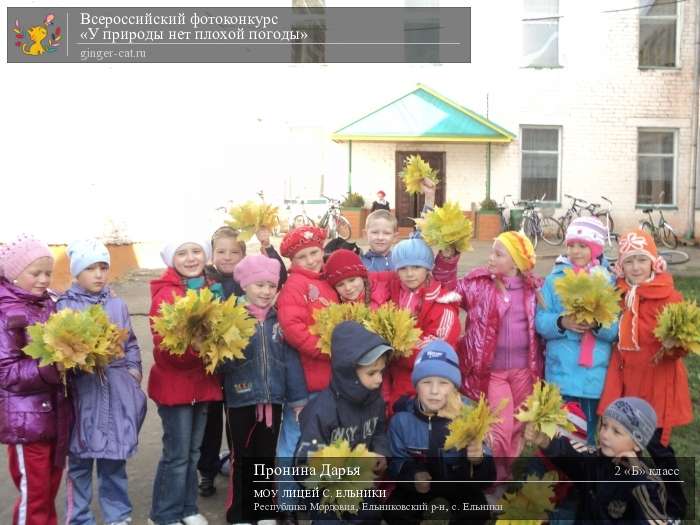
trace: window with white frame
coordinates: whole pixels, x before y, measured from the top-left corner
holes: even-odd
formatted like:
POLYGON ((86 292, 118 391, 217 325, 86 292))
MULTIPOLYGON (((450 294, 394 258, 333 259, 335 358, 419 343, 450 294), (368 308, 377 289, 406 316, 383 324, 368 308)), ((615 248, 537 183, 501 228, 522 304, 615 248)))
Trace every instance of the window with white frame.
POLYGON ((638 134, 638 171, 637 194, 637 204, 673 204, 675 200, 674 189, 676 158, 676 130, 667 130, 639 129, 638 134))
POLYGON ((525 200, 541 199, 544 194, 544 200, 551 201, 556 201, 558 197, 558 186, 560 167, 560 127, 521 127, 522 148, 521 171, 521 198, 525 200))
POLYGON ((657 0, 640 7, 639 28, 639 67, 644 68, 677 67, 677 40, 678 2, 666 0, 657 0))
POLYGON ((523 58, 524 66, 533 67, 559 67, 559 0, 523 0, 523 58))

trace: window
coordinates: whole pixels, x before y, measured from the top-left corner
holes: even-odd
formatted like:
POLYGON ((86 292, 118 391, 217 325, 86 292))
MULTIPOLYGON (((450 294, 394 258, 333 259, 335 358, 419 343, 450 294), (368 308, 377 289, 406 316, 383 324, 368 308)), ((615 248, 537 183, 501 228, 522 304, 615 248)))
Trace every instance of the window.
POLYGON ((674 192, 676 143, 676 132, 671 130, 638 130, 638 171, 637 204, 673 204, 675 200, 674 192))
POLYGON ((676 51, 677 47, 677 20, 678 2, 666 0, 656 0, 640 8, 639 47, 639 67, 647 68, 666 67, 677 67, 676 51))
POLYGON ((521 198, 525 200, 541 199, 544 194, 544 200, 551 201, 556 201, 558 197, 558 185, 560 166, 560 128, 548 127, 522 127, 521 193, 521 198))
POLYGON ((559 67, 559 9, 558 0, 524 0, 523 35, 523 55, 524 65, 528 67, 559 67))

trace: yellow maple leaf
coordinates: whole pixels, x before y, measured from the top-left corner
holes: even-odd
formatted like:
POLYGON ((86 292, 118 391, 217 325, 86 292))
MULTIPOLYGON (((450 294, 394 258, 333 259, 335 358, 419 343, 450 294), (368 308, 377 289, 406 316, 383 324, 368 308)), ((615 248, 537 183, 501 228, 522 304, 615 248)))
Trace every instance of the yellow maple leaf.
POLYGON ((355 321, 362 324, 370 315, 370 311, 368 307, 362 303, 335 303, 323 308, 314 310, 313 315, 314 322, 309 328, 310 333, 318 336, 317 346, 323 354, 331 355, 331 341, 333 331, 337 325, 344 321, 355 321))
POLYGON ((564 406, 564 402, 559 389, 557 385, 543 381, 535 383, 532 393, 526 399, 519 411, 515 416, 519 421, 527 423, 531 422, 535 424, 538 431, 544 433, 551 439, 557 431, 558 427, 572 432, 576 429, 568 419, 568 414, 564 406))
POLYGON ((438 176, 438 172, 430 167, 429 163, 422 159, 421 155, 410 155, 405 161, 403 170, 398 174, 403 180, 407 192, 412 194, 421 193, 421 182, 424 178, 428 178, 436 184, 439 182, 438 176))
POLYGON ((411 356, 422 335, 422 331, 415 326, 416 322, 412 314, 406 309, 399 308, 392 302, 387 302, 371 313, 368 320, 364 321, 364 327, 385 339, 394 350, 392 357, 411 356))
POLYGON ((466 218, 457 203, 448 202, 440 207, 436 207, 422 218, 413 219, 426 242, 426 243, 439 249, 453 248, 460 252, 468 251, 472 249, 470 241, 473 236, 473 228, 472 221, 466 218))
POLYGON ((493 424, 502 421, 498 416, 508 402, 506 399, 502 400, 498 407, 492 411, 489 406, 483 393, 482 393, 478 402, 472 405, 467 405, 463 406, 459 415, 448 425, 449 433, 445 441, 444 448, 460 450, 465 449, 473 442, 482 443, 493 424))
POLYGON ((554 510, 554 505, 552 501, 554 497, 554 488, 559 477, 555 471, 548 471, 540 478, 535 475, 528 475, 520 490, 514 493, 510 492, 505 493, 498 503, 504 508, 503 512, 496 521, 496 525, 540 525, 549 519, 548 512, 554 510))
POLYGON ((653 334, 661 341, 673 341, 678 343, 677 346, 685 349, 696 354, 700 355, 700 310, 695 301, 681 301, 683 302, 667 304, 657 316, 657 324, 653 334))
POLYGON ((260 228, 266 228, 272 231, 278 224, 278 208, 266 203, 257 203, 249 201, 240 205, 232 207, 228 212, 232 219, 225 222, 230 227, 239 231, 239 239, 245 242, 249 240, 260 228))
POLYGON ((570 268, 565 268, 564 276, 554 281, 554 288, 560 298, 564 311, 564 315, 572 315, 577 323, 599 324, 609 328, 615 321, 620 311, 620 294, 601 271, 594 271, 590 273, 582 272, 576 273, 570 268))

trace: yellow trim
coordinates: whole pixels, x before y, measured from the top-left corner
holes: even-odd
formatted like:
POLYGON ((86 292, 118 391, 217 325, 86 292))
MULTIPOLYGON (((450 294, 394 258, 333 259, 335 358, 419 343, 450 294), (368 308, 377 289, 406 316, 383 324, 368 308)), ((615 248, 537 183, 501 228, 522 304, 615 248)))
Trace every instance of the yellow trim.
POLYGON ((508 137, 474 137, 452 136, 374 136, 331 134, 331 140, 338 142, 348 141, 359 142, 427 142, 444 143, 448 142, 479 143, 508 143, 512 142, 512 138, 508 137))

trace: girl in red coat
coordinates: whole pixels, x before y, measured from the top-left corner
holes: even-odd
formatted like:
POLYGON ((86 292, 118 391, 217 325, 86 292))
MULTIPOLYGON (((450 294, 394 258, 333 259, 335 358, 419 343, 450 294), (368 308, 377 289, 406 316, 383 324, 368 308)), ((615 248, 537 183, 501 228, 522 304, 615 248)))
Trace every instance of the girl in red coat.
MULTIPOLYGON (((153 331, 154 363, 149 375, 148 394, 156 403, 163 427, 163 448, 154 482, 152 502, 149 524, 164 525, 182 522, 186 525, 207 525, 207 519, 198 512, 197 501, 197 465, 200 454, 200 448, 206 424, 208 402, 222 400, 222 392, 219 376, 206 373, 203 363, 198 354, 190 347, 183 356, 175 356, 160 347, 162 337, 153 331)), ((178 296, 184 296, 189 289, 198 290, 208 285, 204 275, 205 266, 210 256, 210 243, 204 240, 184 238, 165 246, 160 255, 168 268, 160 278, 151 282, 152 303, 150 313, 151 319, 159 314, 161 303, 173 303, 178 296)))
MULTIPOLYGON (((686 369, 681 359, 686 353, 678 347, 664 353, 663 346, 674 346, 670 343, 665 345, 654 336, 658 315, 667 304, 683 301, 683 297, 674 287, 672 275, 665 271, 665 260, 658 256, 656 245, 650 235, 640 229, 621 236, 619 243, 619 259, 616 265, 617 274, 621 275, 616 284, 624 294, 622 304, 623 309, 619 331, 619 341, 612 354, 603 392, 598 407, 598 413, 602 415, 610 403, 620 397, 639 397, 651 404, 657 415, 657 428, 647 448, 658 467, 676 469, 677 463, 670 441, 672 427, 689 424, 692 420, 692 409, 686 369)), ((682 520, 687 503, 678 483, 670 483, 666 486, 669 496, 667 509, 670 517, 682 520)))
POLYGON ((341 302, 346 303, 362 302, 374 310, 390 299, 389 283, 395 278, 394 272, 368 272, 359 255, 349 250, 341 249, 333 252, 329 257, 324 266, 324 276, 328 282, 336 291, 341 302))

